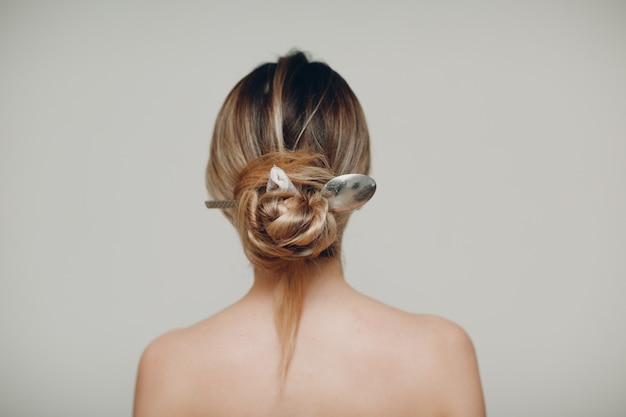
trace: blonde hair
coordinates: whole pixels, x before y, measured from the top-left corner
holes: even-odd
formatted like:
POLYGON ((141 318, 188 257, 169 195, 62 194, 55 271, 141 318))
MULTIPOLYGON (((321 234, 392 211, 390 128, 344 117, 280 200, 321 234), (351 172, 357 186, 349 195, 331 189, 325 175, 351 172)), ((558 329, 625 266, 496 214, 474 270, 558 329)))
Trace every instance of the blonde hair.
POLYGON ((301 52, 294 52, 273 63, 261 65, 240 81, 228 95, 216 120, 206 174, 207 189, 213 198, 223 200, 237 199, 237 208, 223 210, 238 230, 246 255, 257 270, 266 272, 262 276, 270 276, 275 286, 275 320, 282 354, 280 366, 281 376, 285 376, 293 355, 308 271, 318 258, 337 256, 340 251, 342 234, 349 216, 329 213, 327 201, 319 194, 322 187, 332 177, 348 173, 369 173, 370 165, 369 135, 364 115, 358 100, 344 79, 324 63, 312 62, 301 52), (296 195, 288 191, 266 191, 269 172, 273 165, 282 168, 300 192, 296 195))

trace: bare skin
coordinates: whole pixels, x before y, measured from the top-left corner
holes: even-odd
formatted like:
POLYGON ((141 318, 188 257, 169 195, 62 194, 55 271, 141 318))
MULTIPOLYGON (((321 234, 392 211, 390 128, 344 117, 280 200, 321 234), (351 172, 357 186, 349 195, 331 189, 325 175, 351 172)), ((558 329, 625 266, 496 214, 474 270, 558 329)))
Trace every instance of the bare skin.
POLYGON ((387 417, 448 416, 478 417, 486 415, 474 348, 467 334, 455 324, 435 316, 409 314, 382 304, 355 291, 346 283, 339 260, 327 260, 311 277, 305 297, 296 348, 282 391, 278 369, 280 352, 273 320, 273 288, 258 276, 250 292, 238 302, 215 315, 191 327, 170 332, 153 341, 145 351, 140 362, 135 396, 134 417, 185 416, 266 416, 270 417, 331 416, 387 417))

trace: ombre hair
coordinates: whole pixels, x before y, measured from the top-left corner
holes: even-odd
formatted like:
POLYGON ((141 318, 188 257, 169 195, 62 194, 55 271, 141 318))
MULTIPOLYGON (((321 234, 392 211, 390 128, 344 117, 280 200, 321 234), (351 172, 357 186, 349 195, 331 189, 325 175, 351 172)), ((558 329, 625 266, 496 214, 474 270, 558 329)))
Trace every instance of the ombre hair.
POLYGON ((349 216, 328 212, 328 204, 319 191, 330 178, 347 173, 369 174, 370 165, 370 149, 368 129, 362 109, 356 97, 344 79, 326 64, 310 61, 304 53, 295 51, 273 63, 261 65, 237 83, 224 102, 215 123, 206 175, 207 190, 212 197, 219 200, 237 200, 237 207, 223 211, 238 230, 246 255, 260 275, 275 285, 275 320, 282 353, 280 366, 281 376, 285 376, 293 355, 308 273, 318 258, 337 256, 340 252, 342 235, 349 216), (299 195, 278 190, 266 191, 269 171, 275 165, 282 168, 299 191, 299 195))

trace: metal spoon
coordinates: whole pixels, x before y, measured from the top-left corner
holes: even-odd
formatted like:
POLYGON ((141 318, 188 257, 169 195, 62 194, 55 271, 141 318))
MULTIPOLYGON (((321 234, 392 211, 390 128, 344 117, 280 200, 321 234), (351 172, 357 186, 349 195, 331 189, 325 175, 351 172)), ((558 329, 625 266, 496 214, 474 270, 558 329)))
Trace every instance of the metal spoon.
POLYGON ((338 213, 349 212, 357 209, 369 201, 376 191, 376 183, 373 178, 366 175, 358 174, 346 174, 334 178, 325 184, 321 191, 322 195, 329 201, 329 210, 338 213))
MULTIPOLYGON (((376 184, 373 178, 366 175, 358 174, 346 174, 334 178, 325 184, 321 191, 322 195, 329 201, 329 210, 338 213, 350 212, 359 208, 372 198, 376 190, 376 184)), ((236 200, 211 200, 205 202, 206 208, 219 208, 221 209, 232 208, 236 206, 236 200)))

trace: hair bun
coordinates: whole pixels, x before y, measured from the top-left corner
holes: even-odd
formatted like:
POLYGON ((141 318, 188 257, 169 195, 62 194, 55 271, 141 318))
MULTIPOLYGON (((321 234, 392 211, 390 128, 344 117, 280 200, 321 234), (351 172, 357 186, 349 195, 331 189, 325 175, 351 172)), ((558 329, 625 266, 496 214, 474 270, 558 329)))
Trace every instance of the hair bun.
POLYGON ((333 175, 329 170, 324 156, 302 152, 266 154, 248 164, 242 171, 234 196, 238 201, 238 211, 236 221, 246 254, 254 265, 268 269, 276 269, 288 262, 316 258, 336 242, 338 234, 334 215, 328 211, 328 202, 320 193, 321 188, 333 175), (283 169, 298 190, 298 194, 283 190, 265 191, 270 169, 275 165, 283 169))

